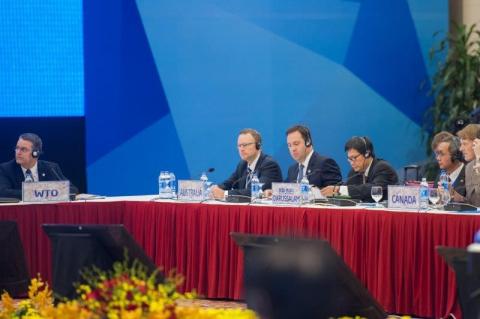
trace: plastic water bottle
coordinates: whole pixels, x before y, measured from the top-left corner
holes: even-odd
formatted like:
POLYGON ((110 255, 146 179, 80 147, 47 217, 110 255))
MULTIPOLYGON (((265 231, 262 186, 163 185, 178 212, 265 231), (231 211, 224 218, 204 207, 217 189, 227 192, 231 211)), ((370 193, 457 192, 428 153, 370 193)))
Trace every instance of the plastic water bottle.
POLYGON ((445 170, 441 170, 441 173, 439 179, 439 183, 444 189, 448 191, 449 187, 449 179, 448 175, 445 170))
POLYGON ((302 204, 309 203, 310 201, 310 185, 307 177, 305 176, 304 175, 302 179, 300 182, 300 192, 302 200, 302 204))
POLYGON ((439 179, 439 185, 441 185, 443 189, 440 195, 441 201, 443 205, 445 205, 449 203, 451 198, 449 190, 450 188, 449 181, 449 177, 445 170, 442 170, 439 179))
POLYGON ((169 185, 171 193, 171 198, 177 199, 176 188, 176 177, 174 173, 172 172, 170 172, 169 177, 169 185))
POLYGON ((473 241, 467 248, 468 255, 467 268, 467 273, 471 274, 472 275, 476 275, 479 273, 480 265, 480 230, 475 233, 473 241))
POLYGON ((159 176, 159 197, 162 198, 169 198, 171 195, 170 190, 171 192, 169 185, 168 186, 169 178, 170 178, 169 173, 165 171, 161 171, 160 175, 159 176))
POLYGON ((422 178, 422 180, 420 186, 420 194, 419 198, 420 208, 422 210, 426 210, 428 209, 429 195, 429 187, 426 178, 422 178))
POLYGON ((204 200, 208 199, 209 197, 208 179, 207 173, 203 172, 200 178, 201 181, 203 182, 202 187, 202 196, 204 200))
POLYGON ((251 183, 251 202, 254 202, 259 200, 261 191, 259 179, 256 173, 254 173, 251 180, 250 185, 251 183))

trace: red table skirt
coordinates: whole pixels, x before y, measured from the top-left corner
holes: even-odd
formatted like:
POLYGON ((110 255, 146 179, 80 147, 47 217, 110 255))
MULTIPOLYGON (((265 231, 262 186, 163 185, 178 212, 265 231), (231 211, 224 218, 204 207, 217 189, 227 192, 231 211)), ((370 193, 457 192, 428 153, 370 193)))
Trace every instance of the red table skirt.
POLYGON ((470 243, 476 230, 480 228, 480 216, 422 213, 392 212, 375 210, 231 205, 142 202, 81 202, 35 205, 18 205, 0 206, 0 220, 14 220, 18 222, 30 272, 32 276, 39 272, 47 281, 51 279, 51 253, 48 239, 41 229, 42 223, 124 224, 148 255, 167 272, 172 269, 185 276, 184 290, 194 290, 209 298, 242 299, 243 255, 228 235, 232 231, 259 234, 292 235, 327 239, 377 300, 383 305, 387 312, 439 318, 453 312, 458 318, 460 312, 456 297, 455 277, 435 251, 437 245, 464 247, 470 243))

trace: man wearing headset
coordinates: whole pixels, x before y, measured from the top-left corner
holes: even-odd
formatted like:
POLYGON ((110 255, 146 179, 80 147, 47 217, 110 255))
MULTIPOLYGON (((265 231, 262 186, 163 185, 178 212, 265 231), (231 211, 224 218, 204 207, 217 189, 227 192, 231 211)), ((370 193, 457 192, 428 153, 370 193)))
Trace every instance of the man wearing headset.
POLYGON ((347 154, 347 158, 352 168, 349 174, 344 186, 328 186, 320 190, 324 196, 329 196, 340 195, 349 196, 354 199, 359 199, 363 201, 372 202, 371 189, 374 186, 382 186, 383 190, 383 199, 387 198, 387 185, 394 185, 398 183, 398 177, 395 171, 387 161, 376 158, 372 144, 369 138, 365 137, 354 136, 346 142, 344 149, 347 154))
POLYGON ((237 147, 241 160, 236 169, 229 178, 222 183, 212 187, 212 196, 217 199, 231 199, 244 197, 246 199, 251 196, 251 179, 255 173, 263 185, 263 190, 272 188, 272 182, 282 182, 282 175, 280 167, 276 161, 268 155, 262 152, 261 147, 261 135, 254 129, 248 128, 240 131, 237 142, 237 147))
MULTIPOLYGON (((42 152, 42 148, 43 144, 41 139, 38 135, 31 133, 25 133, 20 135, 15 148, 15 159, 5 163, 0 164, 0 197, 18 198, 22 199, 22 182, 52 181, 61 180, 68 180, 63 174, 58 164, 38 159, 42 152)), ((78 193, 78 189, 72 184, 70 184, 70 193, 78 193)))
POLYGON ((431 146, 440 169, 445 171, 449 177, 452 186, 456 193, 460 194, 463 198, 466 194, 465 183, 465 166, 462 161, 463 156, 460 150, 460 143, 459 139, 449 132, 443 131, 435 135, 432 141, 431 146))
POLYGON ((290 154, 297 163, 289 167, 286 181, 291 183, 300 182, 305 175, 310 184, 320 188, 330 185, 337 185, 341 182, 342 178, 338 164, 332 159, 321 155, 314 151, 311 135, 309 128, 301 125, 297 125, 288 129, 286 133, 287 137, 287 143, 290 154))

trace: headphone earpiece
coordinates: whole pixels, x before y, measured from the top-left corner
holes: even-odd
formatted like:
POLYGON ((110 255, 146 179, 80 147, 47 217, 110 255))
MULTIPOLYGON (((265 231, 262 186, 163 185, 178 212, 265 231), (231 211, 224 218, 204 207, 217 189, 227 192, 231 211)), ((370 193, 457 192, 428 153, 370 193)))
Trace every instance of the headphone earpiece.
POLYGON ((36 150, 32 150, 32 157, 34 158, 38 158, 40 155, 40 151, 36 150))
POLYGON ((363 154, 365 158, 369 158, 371 156, 371 152, 368 147, 367 144, 365 137, 361 137, 359 138, 363 141, 365 149, 365 150, 364 154, 363 154))
POLYGON ((463 161, 463 154, 460 150, 460 141, 458 137, 454 137, 451 143, 453 147, 452 153, 450 154, 451 156, 451 160, 452 162, 459 161, 463 161))
POLYGON ((257 142, 255 144, 256 149, 259 150, 260 150, 261 146, 261 143, 257 142))

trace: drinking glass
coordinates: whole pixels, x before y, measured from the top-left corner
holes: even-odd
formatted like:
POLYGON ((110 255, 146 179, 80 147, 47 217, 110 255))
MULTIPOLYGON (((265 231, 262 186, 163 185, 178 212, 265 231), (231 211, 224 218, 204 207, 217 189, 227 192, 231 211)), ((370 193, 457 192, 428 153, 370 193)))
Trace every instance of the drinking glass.
POLYGON ((375 202, 377 207, 381 206, 379 203, 383 196, 383 190, 381 186, 373 186, 371 189, 371 195, 375 202))
POLYGON ((437 203, 439 202, 440 198, 439 192, 437 188, 430 188, 429 191, 429 199, 431 203, 432 203, 434 207, 437 207, 437 203))

